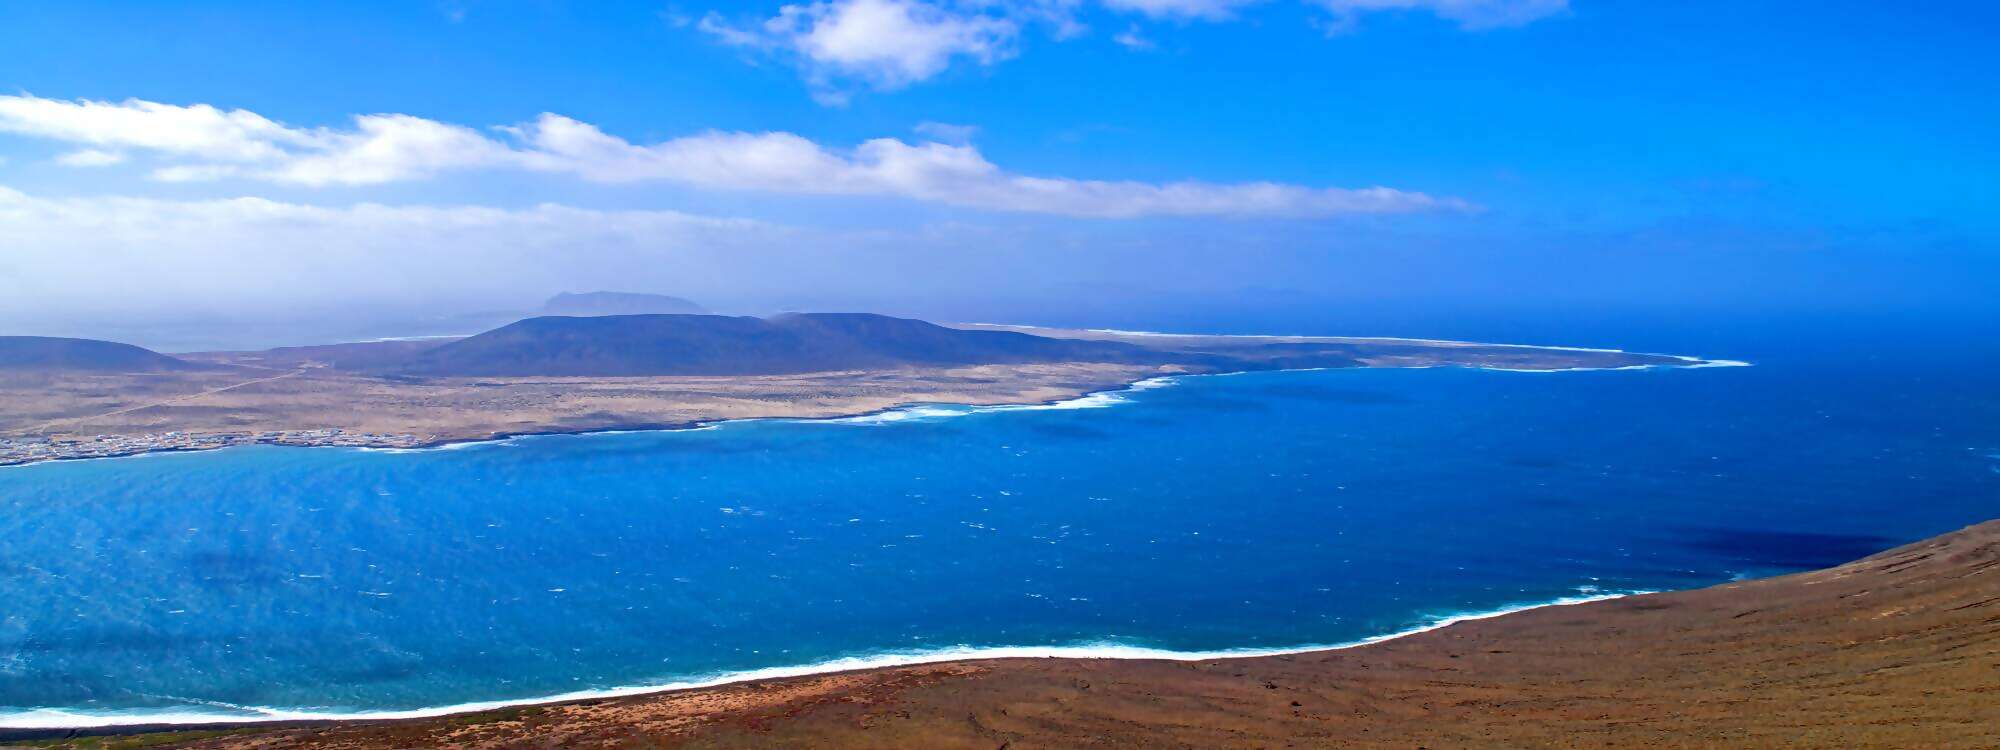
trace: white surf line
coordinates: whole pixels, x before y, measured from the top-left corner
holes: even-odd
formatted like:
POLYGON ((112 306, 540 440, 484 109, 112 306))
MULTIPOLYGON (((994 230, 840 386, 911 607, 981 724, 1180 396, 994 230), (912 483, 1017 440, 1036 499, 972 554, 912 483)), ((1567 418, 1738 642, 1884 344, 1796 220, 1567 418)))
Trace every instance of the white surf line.
POLYGON ((1173 385, 1178 379, 1188 377, 1207 377, 1239 373, 1183 373, 1148 377, 1119 387, 1089 392, 1072 398, 1030 403, 971 404, 924 403, 901 406, 871 413, 829 418, 757 418, 763 420, 802 424, 831 424, 873 426, 928 419, 970 416, 978 414, 1031 411, 1051 411, 1106 408, 1131 402, 1121 394, 1144 391, 1173 385))
POLYGON ((1512 368, 1488 366, 1461 366, 1466 368, 1503 372, 1536 373, 1595 372, 1630 371, 1663 368, 1688 369, 1700 369, 1730 367, 1746 367, 1753 366, 1748 362, 1735 360, 1717 359, 1713 360, 1679 355, 1651 355, 1673 357, 1687 364, 1653 364, 1612 367, 1536 368, 1512 368))
POLYGON ((417 719, 535 705, 638 696, 727 685, 742 682, 970 660, 1014 658, 1129 659, 1193 661, 1287 655, 1357 648, 1440 629, 1451 625, 1549 607, 1572 606, 1658 592, 1634 591, 1557 598, 1549 601, 1441 616, 1408 629, 1349 642, 1278 648, 1247 648, 1201 651, 1178 651, 1107 642, 1062 646, 949 647, 922 651, 889 652, 866 656, 842 657, 807 665, 751 669, 676 682, 576 691, 534 698, 482 701, 404 710, 339 712, 245 706, 202 700, 188 702, 235 708, 247 714, 223 714, 192 711, 128 712, 95 712, 48 708, 35 708, 0 716, 0 729, 42 730, 154 725, 234 724, 285 721, 351 721, 417 719))
MULTIPOLYGON (((1267 373, 1371 369, 1384 370, 1457 369, 1535 374, 1550 373, 1637 371, 1662 368, 1695 369, 1722 367, 1748 367, 1751 363, 1733 360, 1710 360, 1681 355, 1651 355, 1671 357, 1689 364, 1649 364, 1612 367, 1534 368, 1513 368, 1483 365, 1445 364, 1369 367, 1313 367, 1197 373, 1181 373, 1148 377, 1119 388, 1106 389, 1056 401, 1016 404, 913 404, 857 415, 821 418, 745 418, 708 423, 709 428, 739 421, 776 421, 800 424, 823 424, 877 426, 1002 412, 1104 408, 1132 402, 1121 394, 1174 385, 1179 379, 1201 377, 1223 377, 1267 373)), ((1580 351, 1629 353, 1618 350, 1570 349, 1580 351)), ((1507 345, 1467 344, 1471 346, 1517 346, 1507 345)), ((1556 347, 1537 347, 1518 345, 1527 348, 1560 348, 1556 347)))
MULTIPOLYGON (((1732 360, 1714 360, 1691 356, 1644 352, 1634 352, 1622 349, 1530 344, 1501 343, 1400 337, 1250 334, 1207 334, 1162 332, 1099 328, 1077 329, 1019 324, 989 323, 960 323, 956 325, 978 328, 1056 331, 1079 331, 1129 337, 1256 339, 1261 340, 1295 340, 1330 343, 1353 342, 1378 342, 1422 344, 1452 348, 1489 347, 1557 351, 1626 354, 1669 357, 1692 363, 1683 367, 1750 366, 1748 362, 1732 360)), ((1632 366, 1627 368, 1570 368, 1563 370, 1539 370, 1484 367, 1480 369, 1545 372, 1632 369, 1648 366, 1632 366)))
POLYGON ((399 342, 414 342, 449 339, 461 339, 468 338, 478 334, 435 334, 431 335, 399 336, 374 338, 348 342, 342 342, 325 346, 337 346, 347 344, 384 343, 399 342))

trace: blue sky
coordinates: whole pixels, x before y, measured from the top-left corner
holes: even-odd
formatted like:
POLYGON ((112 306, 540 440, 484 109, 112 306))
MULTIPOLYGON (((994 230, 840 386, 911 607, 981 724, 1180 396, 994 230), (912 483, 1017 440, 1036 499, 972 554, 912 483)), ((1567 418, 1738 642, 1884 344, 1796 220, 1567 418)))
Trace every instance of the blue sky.
POLYGON ((855 305, 925 315, 1129 323, 1176 304, 1212 311, 1349 309, 1352 320, 1421 328, 1414 310, 1974 310, 1990 299, 1996 273, 1996 12, 1981 4, 1562 2, 1558 0, 828 0, 818 3, 546 2, 224 3, 0 3, 0 219, 17 241, 0 255, 0 320, 23 326, 174 311, 192 316, 320 317, 358 302, 396 313, 503 307, 565 289, 606 286, 686 294, 735 311, 855 305))

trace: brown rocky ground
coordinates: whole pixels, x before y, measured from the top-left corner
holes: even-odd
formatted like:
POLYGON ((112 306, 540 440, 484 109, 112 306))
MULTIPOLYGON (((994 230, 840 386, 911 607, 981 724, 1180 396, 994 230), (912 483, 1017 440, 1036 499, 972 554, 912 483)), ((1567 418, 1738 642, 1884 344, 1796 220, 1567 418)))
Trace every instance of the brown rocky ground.
POLYGON ((752 417, 823 417, 867 413, 918 402, 984 404, 1045 402, 1114 387, 1168 371, 1148 366, 1087 363, 1071 363, 820 373, 777 376, 586 378, 460 378, 397 380, 310 369, 92 375, 69 373, 0 374, 0 437, 78 437, 182 432, 207 433, 335 428, 358 432, 413 435, 425 442, 475 440, 510 434, 667 426, 752 417))
POLYGON ((1209 748, 1351 747, 1364 748, 1677 747, 1812 748, 2000 748, 2000 521, 1994 521, 1826 570, 1702 589, 1526 611, 1347 650, 1195 662, 1033 659, 972 661, 755 682, 714 688, 414 721, 236 729, 219 734, 155 734, 50 743, 110 746, 137 743, 207 748, 620 747, 1209 748))
POLYGON ((1190 352, 1227 353, 1232 368, 1465 366, 1533 370, 1696 364, 1665 355, 1448 342, 1305 337, 1141 336, 1091 331, 1032 329, 1043 336, 1117 341, 1159 350, 1160 363, 1072 362, 931 367, 776 375, 624 377, 398 377, 347 365, 378 365, 437 342, 384 342, 181 355, 218 369, 164 372, 110 373, 22 370, 0 371, 0 439, 68 442, 106 436, 152 436, 170 432, 206 435, 285 431, 335 430, 397 437, 394 446, 473 440, 513 434, 649 428, 753 417, 821 417, 867 413, 913 403, 1003 404, 1060 400, 1162 374, 1215 371, 1219 365, 1173 365, 1190 352))

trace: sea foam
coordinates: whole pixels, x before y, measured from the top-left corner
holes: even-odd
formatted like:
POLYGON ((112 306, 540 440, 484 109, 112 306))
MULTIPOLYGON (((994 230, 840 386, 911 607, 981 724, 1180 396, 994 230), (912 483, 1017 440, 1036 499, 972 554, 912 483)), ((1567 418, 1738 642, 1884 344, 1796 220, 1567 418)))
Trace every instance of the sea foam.
POLYGON ((917 404, 861 415, 822 419, 790 419, 778 420, 794 423, 875 426, 995 413, 1034 411, 1051 411, 1107 408, 1131 402, 1125 394, 1171 386, 1180 376, 1159 376, 1138 381, 1120 388, 1095 392, 1067 399, 1041 403, 976 405, 938 404, 917 404))

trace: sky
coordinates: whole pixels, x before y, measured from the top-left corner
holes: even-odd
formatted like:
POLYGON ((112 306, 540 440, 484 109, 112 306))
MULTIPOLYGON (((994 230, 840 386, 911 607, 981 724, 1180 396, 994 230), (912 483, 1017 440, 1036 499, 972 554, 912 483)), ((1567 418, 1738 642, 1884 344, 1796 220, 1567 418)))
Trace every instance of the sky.
POLYGON ((815 2, 115 2, 0 2, 0 334, 98 335, 169 347, 441 332, 462 312, 532 309, 554 292, 605 289, 683 295, 730 314, 833 309, 1039 324, 1450 336, 1483 321, 1737 319, 1804 314, 1981 317, 2000 307, 2000 222, 1993 176, 2000 165, 2000 11, 1979 3, 1628 2, 1601 0, 827 0, 815 2))

